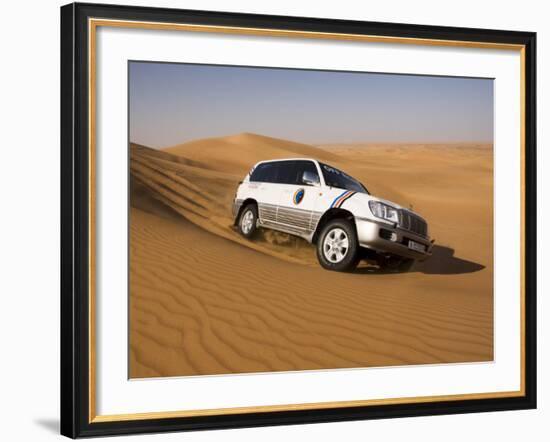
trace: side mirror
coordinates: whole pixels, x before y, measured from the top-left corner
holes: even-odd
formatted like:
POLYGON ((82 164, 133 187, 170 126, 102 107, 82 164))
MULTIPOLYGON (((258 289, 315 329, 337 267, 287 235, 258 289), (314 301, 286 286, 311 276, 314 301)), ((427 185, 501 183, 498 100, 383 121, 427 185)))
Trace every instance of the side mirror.
POLYGON ((304 171, 302 175, 302 183, 307 185, 318 186, 320 183, 318 175, 310 171, 304 171))

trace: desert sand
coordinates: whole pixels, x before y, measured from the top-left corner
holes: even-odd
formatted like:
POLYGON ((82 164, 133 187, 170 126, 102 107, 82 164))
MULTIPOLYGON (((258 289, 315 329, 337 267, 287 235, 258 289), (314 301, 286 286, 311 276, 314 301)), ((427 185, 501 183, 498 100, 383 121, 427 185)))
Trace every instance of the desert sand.
POLYGON ((252 134, 242 134, 226 137, 200 140, 160 150, 131 143, 130 282, 130 378, 301 370, 488 361, 493 360, 493 299, 492 174, 493 154, 491 145, 398 145, 372 144, 311 146, 252 134), (232 227, 231 204, 238 183, 258 160, 286 157, 313 157, 328 162, 361 180, 373 194, 412 207, 429 221, 431 236, 437 239, 433 257, 406 273, 382 273, 374 266, 364 263, 352 274, 329 272, 317 265, 314 248, 303 240, 266 230, 253 242, 242 239, 232 227))

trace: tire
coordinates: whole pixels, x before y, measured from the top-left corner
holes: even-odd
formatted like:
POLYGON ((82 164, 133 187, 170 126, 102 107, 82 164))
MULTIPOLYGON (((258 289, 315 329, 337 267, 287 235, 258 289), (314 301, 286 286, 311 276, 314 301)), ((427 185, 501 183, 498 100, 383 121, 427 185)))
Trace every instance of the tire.
POLYGON ((389 257, 380 257, 378 260, 378 265, 382 271, 397 272, 407 272, 411 269, 414 264, 415 260, 407 258, 402 258, 395 256, 389 257))
POLYGON ((359 261, 359 248, 355 227, 352 222, 344 219, 335 219, 327 223, 323 228, 319 236, 317 243, 317 257, 320 265, 325 269, 335 271, 348 272, 355 269, 359 261))
POLYGON ((238 225, 238 229, 241 235, 248 239, 252 239, 255 235, 257 231, 258 210, 256 204, 247 204, 241 212, 239 218, 238 225))

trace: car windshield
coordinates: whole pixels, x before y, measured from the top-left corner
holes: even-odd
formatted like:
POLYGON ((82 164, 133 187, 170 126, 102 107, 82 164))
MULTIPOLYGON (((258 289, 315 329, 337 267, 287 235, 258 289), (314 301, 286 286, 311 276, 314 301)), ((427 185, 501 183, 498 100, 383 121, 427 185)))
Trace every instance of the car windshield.
POLYGON ((365 186, 363 186, 360 182, 343 172, 331 166, 321 163, 320 164, 324 179, 327 186, 333 187, 359 192, 365 193, 369 193, 365 186))

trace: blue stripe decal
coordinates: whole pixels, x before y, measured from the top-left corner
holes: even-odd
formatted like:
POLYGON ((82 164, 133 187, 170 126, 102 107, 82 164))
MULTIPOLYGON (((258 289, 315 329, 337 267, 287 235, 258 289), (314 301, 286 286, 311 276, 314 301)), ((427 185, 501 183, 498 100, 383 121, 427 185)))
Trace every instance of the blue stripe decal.
POLYGON ((357 193, 353 191, 350 191, 349 193, 340 199, 337 203, 337 207, 340 208, 341 208, 343 204, 353 196, 357 193))
POLYGON ((345 191, 334 199, 330 207, 331 208, 333 207, 337 200, 341 197, 346 193, 349 191, 347 190, 345 191))

